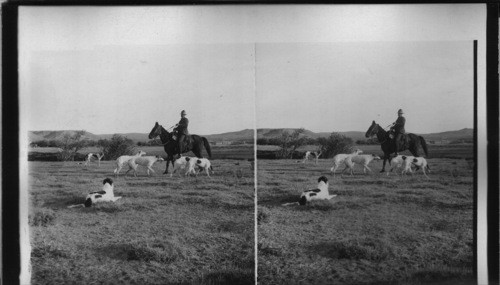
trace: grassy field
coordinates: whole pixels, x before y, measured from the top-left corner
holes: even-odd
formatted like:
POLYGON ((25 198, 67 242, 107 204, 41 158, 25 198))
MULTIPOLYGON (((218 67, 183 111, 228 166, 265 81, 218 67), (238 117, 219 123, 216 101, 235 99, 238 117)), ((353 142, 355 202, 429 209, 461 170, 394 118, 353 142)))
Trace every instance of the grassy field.
POLYGON ((248 161, 234 160, 212 160, 215 172, 212 179, 202 175, 195 177, 170 177, 162 174, 165 164, 154 164, 157 176, 147 177, 143 168, 137 176, 113 178, 114 161, 104 161, 99 168, 94 162, 89 168, 72 162, 29 162, 30 212, 32 284, 254 284, 254 176, 248 161), (112 177, 115 182, 115 195, 124 197, 115 203, 99 204, 95 207, 67 209, 68 205, 82 203, 87 192, 100 190, 104 177, 112 177))
POLYGON ((473 267, 475 263, 473 255, 473 174, 471 165, 466 159, 430 158, 429 163, 432 171, 428 180, 421 173, 404 177, 396 175, 387 176, 379 173, 382 163, 378 161, 370 165, 375 173, 364 175, 360 166, 356 167, 357 172, 353 177, 336 175, 335 179, 329 172, 331 161, 320 159, 318 166, 311 162, 306 164, 298 163, 294 160, 258 160, 258 279, 261 284, 474 284, 473 267), (329 201, 316 201, 305 206, 281 206, 282 203, 297 201, 301 192, 315 187, 317 178, 322 175, 328 176, 330 184, 330 193, 339 195, 329 201))
MULTIPOLYGON (((472 145, 429 146, 430 180, 420 174, 405 176, 379 174, 382 164, 379 160, 369 165, 375 173, 364 175, 358 165, 354 176, 334 177, 330 174, 331 159, 320 159, 317 166, 311 161, 305 164, 292 160, 258 160, 258 284, 473 284, 473 200, 472 145), (297 201, 301 191, 316 187, 316 178, 325 174, 330 180, 330 192, 339 195, 331 201, 317 201, 306 206, 282 207, 281 203, 297 201)), ((115 179, 115 195, 124 197, 117 202, 89 208, 67 209, 68 205, 82 203, 87 192, 100 190, 102 178, 113 177, 114 161, 102 161, 100 168, 94 163, 87 167, 71 162, 29 162, 32 284, 253 284, 254 278, 254 176, 247 159, 253 158, 253 146, 212 146, 215 173, 212 179, 204 176, 183 178, 162 175, 166 163, 155 164, 156 176, 147 177, 144 169, 140 169, 139 177, 128 176, 115 179)), ((162 147, 141 147, 150 155, 165 155, 162 147)), ((362 146, 364 153, 380 154, 380 146, 362 146)), ((98 149, 88 148, 82 152, 94 152, 98 149)))

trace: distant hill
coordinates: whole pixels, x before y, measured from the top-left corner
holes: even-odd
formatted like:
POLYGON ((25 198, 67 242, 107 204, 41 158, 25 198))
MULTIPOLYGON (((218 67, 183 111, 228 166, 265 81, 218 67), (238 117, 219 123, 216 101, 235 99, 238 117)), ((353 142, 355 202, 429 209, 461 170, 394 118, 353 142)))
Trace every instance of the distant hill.
MULTIPOLYGON (((63 139, 65 135, 73 135, 78 131, 74 130, 64 130, 60 131, 33 131, 29 132, 28 136, 30 141, 47 140, 61 140, 63 139)), ((99 136, 93 134, 89 132, 84 132, 86 133, 82 137, 91 140, 100 140, 99 136)))
POLYGON ((438 133, 424 134, 420 134, 427 140, 432 140, 436 141, 445 140, 453 141, 456 140, 472 140, 473 138, 473 129, 468 128, 464 128, 464 129, 454 131, 450 131, 438 133))
POLYGON ((252 129, 244 129, 244 130, 233 132, 229 132, 220 134, 204 135, 201 136, 206 137, 208 141, 222 142, 225 141, 236 141, 240 142, 244 141, 249 142, 253 141, 254 137, 254 130, 252 129))
MULTIPOLYGON (((122 133, 118 135, 120 135, 130 139, 135 142, 144 142, 149 141, 148 134, 146 133, 122 133)), ((101 139, 110 139, 112 138, 114 134, 102 134, 100 135, 96 135, 101 139)))
MULTIPOLYGON (((212 142, 249 142, 253 141, 254 131, 253 129, 246 129, 239 131, 222 133, 218 134, 202 135, 212 142)), ((465 128, 460 130, 426 134, 421 134, 426 140, 441 141, 449 141, 462 140, 469 141, 473 139, 473 129, 465 128)), ((63 131, 30 131, 28 135, 30 141, 49 140, 61 140, 65 134, 74 134, 75 130, 65 130, 63 131)), ((292 132, 296 129, 288 128, 278 128, 274 129, 266 128, 257 129, 257 138, 269 138, 278 137, 284 131, 292 132)), ((122 135, 136 142, 144 142, 149 141, 147 133, 123 133, 122 135)), ((337 132, 353 139, 354 141, 359 140, 365 140, 365 133, 358 131, 352 131, 348 132, 337 132)), ((96 135, 86 131, 84 137, 91 140, 110 139, 114 134, 104 134, 96 135)), ((328 132, 320 132, 316 133, 305 129, 304 135, 311 138, 327 137, 331 134, 328 132)))

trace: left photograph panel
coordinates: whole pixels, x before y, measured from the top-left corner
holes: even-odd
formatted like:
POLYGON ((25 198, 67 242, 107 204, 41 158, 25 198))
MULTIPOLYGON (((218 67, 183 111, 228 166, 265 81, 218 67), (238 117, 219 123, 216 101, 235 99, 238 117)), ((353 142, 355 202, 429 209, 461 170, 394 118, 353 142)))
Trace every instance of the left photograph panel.
POLYGON ((255 273, 254 238, 254 182, 255 46, 251 43, 223 41, 221 35, 231 36, 231 28, 216 26, 217 18, 211 17, 196 7, 81 7, 20 7, 19 12, 19 43, 20 167, 22 250, 25 259, 24 278, 34 284, 187 284, 254 284, 255 273), (206 27, 218 28, 207 33, 206 27))

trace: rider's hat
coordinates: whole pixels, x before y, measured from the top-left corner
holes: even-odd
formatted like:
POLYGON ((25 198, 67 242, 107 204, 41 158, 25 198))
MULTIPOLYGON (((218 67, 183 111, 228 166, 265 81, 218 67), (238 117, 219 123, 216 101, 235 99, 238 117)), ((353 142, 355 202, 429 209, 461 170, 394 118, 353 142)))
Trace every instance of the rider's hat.
POLYGON ((403 110, 401 109, 399 109, 398 112, 398 114, 403 114, 403 110))
POLYGON ((181 113, 181 115, 186 115, 186 111, 184 110, 182 110, 181 113))

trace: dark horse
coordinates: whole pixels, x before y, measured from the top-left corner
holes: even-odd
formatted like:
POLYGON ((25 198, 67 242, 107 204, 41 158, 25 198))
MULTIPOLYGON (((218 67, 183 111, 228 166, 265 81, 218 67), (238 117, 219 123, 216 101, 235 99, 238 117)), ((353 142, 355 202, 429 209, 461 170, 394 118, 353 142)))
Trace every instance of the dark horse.
POLYGON ((366 138, 376 135, 379 142, 384 153, 383 162, 383 167, 381 173, 385 171, 386 160, 390 160, 390 154, 403 151, 408 149, 412 154, 413 156, 418 157, 419 153, 418 151, 421 146, 424 151, 426 156, 428 156, 427 145, 425 139, 421 136, 410 133, 403 135, 407 138, 400 145, 400 149, 396 152, 394 140, 389 137, 389 133, 373 121, 371 125, 365 134, 366 138))
MULTIPOLYGON (((149 139, 153 139, 159 136, 164 147, 164 149, 167 154, 166 164, 166 168, 164 174, 168 174, 169 163, 171 162, 174 166, 174 157, 178 152, 178 145, 177 141, 172 138, 173 133, 170 133, 160 125, 159 125, 157 121, 149 134, 149 139)), ((207 139, 205 137, 201 137, 197 135, 188 135, 186 139, 183 153, 191 151, 195 154, 196 157, 202 157, 201 152, 204 146, 210 158, 211 158, 211 149, 207 139)))

